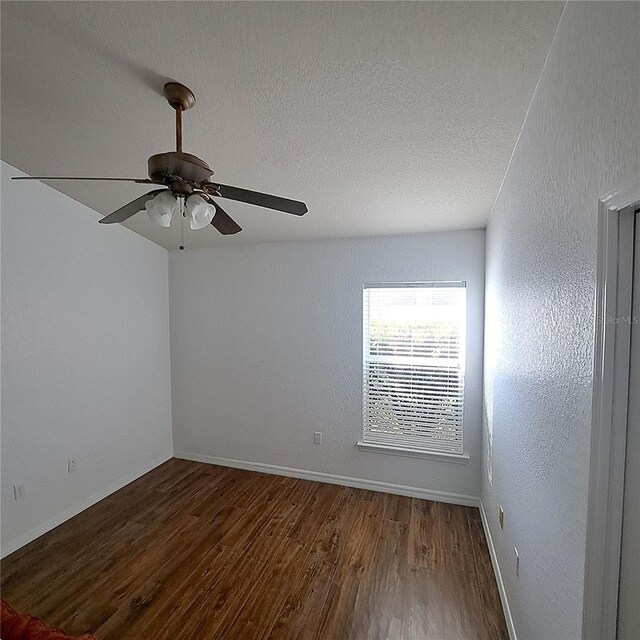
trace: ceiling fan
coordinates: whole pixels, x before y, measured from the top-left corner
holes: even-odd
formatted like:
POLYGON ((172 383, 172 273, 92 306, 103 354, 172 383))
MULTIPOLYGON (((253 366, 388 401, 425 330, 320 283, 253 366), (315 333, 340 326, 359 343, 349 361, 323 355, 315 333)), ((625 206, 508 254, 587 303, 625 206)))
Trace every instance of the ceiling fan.
POLYGON ((152 155, 148 160, 148 178, 141 179, 127 178, 59 177, 34 176, 12 178, 16 180, 86 180, 119 181, 158 185, 164 188, 151 190, 98 221, 103 224, 121 223, 144 209, 152 220, 163 227, 169 227, 174 215, 179 216, 181 223, 181 242, 180 249, 184 249, 184 232, 183 221, 188 219, 191 230, 205 228, 209 223, 224 235, 236 234, 243 229, 212 198, 224 198, 300 216, 308 212, 306 203, 285 198, 218 183, 210 180, 214 173, 204 161, 194 155, 182 151, 182 113, 195 105, 195 97, 191 90, 178 82, 170 82, 164 85, 164 95, 176 114, 176 151, 152 155))

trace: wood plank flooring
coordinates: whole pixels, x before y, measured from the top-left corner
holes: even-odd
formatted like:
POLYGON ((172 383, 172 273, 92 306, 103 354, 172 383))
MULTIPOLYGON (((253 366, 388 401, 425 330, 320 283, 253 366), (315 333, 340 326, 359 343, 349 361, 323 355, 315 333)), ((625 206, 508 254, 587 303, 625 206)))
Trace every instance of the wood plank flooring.
POLYGON ((19 610, 28 612, 73 634, 92 633, 101 640, 290 639, 362 640, 504 639, 508 636, 478 510, 392 495, 173 459, 1 561, 2 596, 19 610))

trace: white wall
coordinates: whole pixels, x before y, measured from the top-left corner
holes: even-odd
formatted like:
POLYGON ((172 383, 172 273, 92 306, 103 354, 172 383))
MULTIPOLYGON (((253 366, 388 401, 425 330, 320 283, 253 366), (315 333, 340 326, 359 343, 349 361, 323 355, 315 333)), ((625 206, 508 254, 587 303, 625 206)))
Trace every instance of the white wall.
POLYGON ((483 320, 484 231, 471 231, 366 239, 281 243, 170 252, 170 303, 175 455, 214 456, 478 497, 480 465, 482 328, 483 320), (362 284, 367 281, 414 281, 418 280, 466 280, 468 284, 468 367, 466 383, 465 449, 472 457, 467 465, 365 452, 355 447, 362 434, 362 284), (324 445, 313 445, 313 431, 324 433, 324 445))
POLYGON ((168 304, 167 251, 117 225, 109 227, 97 225, 99 214, 39 182, 10 182, 10 175, 24 175, 2 162, 2 554, 10 552, 170 457, 172 452, 168 304), (24 483, 25 499, 14 501, 13 483, 24 483), (67 474, 67 458, 78 457, 77 473, 67 474))
POLYGON ((568 2, 487 230, 484 466, 482 495, 518 638, 570 640, 581 636, 590 428, 598 197, 623 185, 627 179, 640 177, 640 138, 638 68, 640 57, 640 4, 568 2), (505 528, 500 530, 497 520, 498 504, 505 507, 505 528), (514 545, 520 553, 520 577, 515 577, 514 545))

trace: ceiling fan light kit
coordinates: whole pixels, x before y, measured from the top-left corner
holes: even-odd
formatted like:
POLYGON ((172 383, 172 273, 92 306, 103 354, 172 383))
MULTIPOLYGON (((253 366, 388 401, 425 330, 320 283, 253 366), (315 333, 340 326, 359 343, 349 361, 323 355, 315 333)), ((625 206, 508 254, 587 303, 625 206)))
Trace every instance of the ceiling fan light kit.
POLYGON ((150 219, 159 226, 167 228, 171 226, 171 221, 178 208, 178 204, 177 200, 169 190, 163 191, 145 202, 144 207, 150 219))
POLYGON ((186 200, 186 212, 189 222, 191 230, 196 230, 204 228, 211 223, 216 213, 216 208, 214 204, 208 202, 198 194, 193 194, 186 200))
POLYGON ((223 235, 231 235, 240 232, 242 228, 212 198, 224 198, 300 216, 308 212, 306 204, 302 202, 222 184, 212 181, 213 171, 203 160, 182 150, 182 113, 195 105, 195 95, 185 86, 176 82, 170 82, 164 85, 164 95, 176 114, 176 151, 155 154, 148 159, 148 178, 143 179, 125 178, 51 177, 16 177, 15 180, 100 180, 123 181, 159 185, 164 189, 155 189, 139 197, 100 220, 102 224, 122 223, 144 209, 152 221, 162 227, 170 227, 173 218, 178 216, 181 226, 181 238, 180 249, 184 249, 184 224, 187 219, 192 230, 202 229, 211 224, 223 235))
POLYGON ((213 221, 216 211, 215 205, 206 201, 198 194, 191 194, 185 201, 185 197, 181 195, 175 196, 170 191, 166 190, 146 201, 144 207, 150 219, 159 226, 167 228, 171 226, 171 222, 174 216, 182 216, 188 219, 190 228, 196 230, 204 228, 213 221))

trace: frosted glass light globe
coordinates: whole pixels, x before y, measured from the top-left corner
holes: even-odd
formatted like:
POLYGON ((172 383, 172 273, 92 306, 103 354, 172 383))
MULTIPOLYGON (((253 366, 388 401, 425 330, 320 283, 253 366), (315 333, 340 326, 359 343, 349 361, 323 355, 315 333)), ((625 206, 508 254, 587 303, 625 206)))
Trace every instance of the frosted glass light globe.
POLYGON ((193 230, 202 229, 211 223, 216 212, 216 207, 197 194, 190 195, 186 202, 186 213, 189 220, 190 228, 193 230))
POLYGON ((159 226, 169 228, 173 215, 177 211, 178 205, 176 199, 169 190, 160 193, 145 203, 145 208, 150 219, 159 226))

